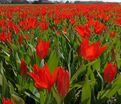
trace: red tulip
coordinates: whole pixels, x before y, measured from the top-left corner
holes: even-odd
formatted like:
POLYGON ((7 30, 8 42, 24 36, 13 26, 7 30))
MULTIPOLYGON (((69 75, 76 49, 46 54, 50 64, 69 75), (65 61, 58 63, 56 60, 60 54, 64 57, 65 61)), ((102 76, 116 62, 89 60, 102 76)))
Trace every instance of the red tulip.
POLYGON ((92 32, 89 26, 87 25, 79 25, 78 27, 77 25, 75 29, 81 37, 85 38, 89 38, 91 36, 91 32, 92 32))
POLYGON ((38 26, 38 22, 36 18, 30 17, 29 17, 26 24, 28 29, 32 29, 38 26))
POLYGON ((87 40, 83 40, 81 44, 80 43, 79 51, 78 52, 81 57, 82 55, 84 59, 87 60, 91 61, 97 59, 102 53, 104 51, 108 48, 108 46, 104 46, 101 48, 100 49, 101 43, 102 42, 98 42, 91 44, 93 45, 89 45, 89 43, 88 38, 87 40))
POLYGON ((20 31, 18 27, 11 21, 8 21, 8 25, 10 29, 13 29, 15 33, 19 33, 20 31))
POLYGON ((48 54, 49 49, 50 45, 50 42, 46 42, 42 40, 38 40, 38 43, 36 47, 36 53, 37 55, 40 59, 45 58, 46 58, 46 57, 48 54))
POLYGON ((19 22, 19 26, 23 29, 26 30, 33 29, 38 26, 38 22, 36 18, 32 17, 29 16, 28 18, 23 20, 19 22))
POLYGON ((54 22, 54 23, 56 26, 59 22, 59 20, 55 19, 54 22))
POLYGON ((73 25, 77 23, 76 22, 74 19, 70 19, 70 23, 73 25))
POLYGON ((114 38, 116 34, 116 31, 112 31, 109 35, 110 35, 110 38, 114 38))
POLYGON ((41 18, 41 22, 46 22, 46 18, 42 17, 44 18, 41 18))
POLYGON ((0 34, 0 41, 5 42, 13 40, 11 38, 11 33, 8 33, 8 34, 4 32, 3 32, 1 33, 0 34))
POLYGON ((92 18, 88 18, 87 24, 90 26, 95 26, 95 22, 92 18))
POLYGON ((33 67, 33 72, 29 72, 28 74, 34 79, 35 83, 35 87, 38 89, 48 89, 50 91, 56 81, 56 78, 58 73, 58 69, 56 69, 52 75, 51 75, 47 65, 46 63, 42 68, 40 68, 35 64, 33 67))
POLYGON ((109 83, 111 83, 114 78, 115 78, 117 70, 116 69, 116 64, 113 65, 112 63, 108 63, 104 70, 104 80, 109 83))
POLYGON ((24 59, 22 59, 20 65, 20 73, 23 77, 26 76, 27 72, 27 67, 26 63, 24 59))
POLYGON ((0 22, 0 27, 1 27, 5 24, 5 20, 3 19, 1 19, 0 22))
POLYGON ((95 24, 95 28, 94 29, 95 33, 101 35, 103 31, 103 30, 107 28, 105 25, 100 23, 101 22, 96 22, 95 24))
POLYGON ((55 27, 54 26, 51 28, 53 32, 54 30, 55 32, 55 27))
POLYGON ((58 67, 57 70, 58 68, 58 72, 57 85, 57 89, 60 96, 63 97, 67 95, 70 85, 70 82, 69 73, 66 69, 65 71, 64 68, 62 68, 58 67))
POLYGON ((20 35, 18 41, 21 46, 22 43, 24 38, 23 35, 20 35))
POLYGON ((114 23, 115 23, 119 26, 121 26, 121 17, 118 17, 115 21, 114 19, 114 23))
POLYGON ((8 99, 2 98, 2 104, 12 104, 11 100, 7 98, 8 99))
POLYGON ((27 33, 26 35, 26 39, 28 42, 29 38, 29 35, 27 33))
POLYGON ((110 20, 110 16, 104 14, 103 16, 102 16, 105 21, 109 21, 110 20))
POLYGON ((41 22, 40 25, 40 29, 43 31, 47 30, 47 29, 49 25, 50 24, 48 24, 45 22, 41 22))

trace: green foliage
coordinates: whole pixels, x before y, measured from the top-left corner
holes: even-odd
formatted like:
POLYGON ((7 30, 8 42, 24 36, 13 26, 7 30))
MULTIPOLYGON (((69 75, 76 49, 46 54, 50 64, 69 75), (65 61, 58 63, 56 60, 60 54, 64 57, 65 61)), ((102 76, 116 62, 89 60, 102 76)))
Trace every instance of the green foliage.
MULTIPOLYGON (((105 7, 95 5, 93 6, 89 5, 83 6, 85 5, 48 5, 22 6, 1 6, 0 8, 1 12, 0 17, 0 102, 3 97, 13 99, 15 104, 30 104, 28 103, 35 104, 93 104, 120 104, 121 102, 121 65, 121 29, 120 22, 116 23, 116 20, 121 17, 118 15, 121 7, 117 4, 112 4, 105 7), (42 68, 47 63, 51 76, 58 66, 62 67, 69 72, 70 82, 70 87, 66 96, 59 96, 57 86, 57 81, 55 82, 53 87, 50 90, 36 87, 35 79, 40 79, 37 77, 33 80, 28 74, 28 72, 33 72, 33 68, 34 64, 42 68), (101 47, 107 45, 108 47, 99 57, 94 60, 86 60, 83 54, 79 48, 81 44, 87 37, 81 35, 87 35, 89 31, 90 36, 88 39, 90 43, 89 47, 94 43, 98 42, 102 42, 101 47), (37 43, 40 39, 51 42, 48 53, 46 57, 42 59, 39 58, 36 53, 36 49, 37 43), (111 83, 107 83, 104 79, 104 71, 106 64, 111 62, 111 63, 116 64, 117 71, 116 75, 111 83), (22 76, 20 72, 20 65, 23 58, 26 63, 27 71, 26 76, 22 76), (98 27, 99 23, 103 24, 106 27, 103 29, 101 34, 97 34, 95 31, 96 24, 98 28, 97 31, 99 31, 103 27, 98 27), (11 32, 11 40, 7 39, 5 43, 2 39, 6 36, 2 36, 2 32, 7 34, 8 37, 11 32), (40 23, 48 23, 48 28, 43 31, 40 27, 40 23), (10 20, 14 23, 13 29, 6 23, 10 20), (110 32, 116 31, 115 37, 110 37, 110 32), (77 26, 81 26, 78 28, 83 28, 79 32, 75 31, 77 26), (14 31, 16 26, 20 30, 19 34, 14 31), (21 34, 23 37, 22 44, 20 44, 21 39, 20 38, 21 34), (33 20, 27 20, 30 16, 33 20), (2 19, 6 21, 2 25, 2 19), (54 23, 57 18, 58 24, 54 23), (20 26, 21 22, 23 22, 23 26, 20 26), (29 26, 30 25, 30 29, 27 29, 29 26), (109 18, 110 16, 109 20, 104 20, 109 18), (37 23, 34 23, 37 19, 37 23), (28 40, 26 37, 28 34, 28 40), (75 23, 70 23, 75 21, 75 23)), ((86 51, 88 55, 95 53, 97 55, 98 53, 98 49, 93 47, 86 51), (97 52, 92 52, 96 50, 97 52)), ((44 45, 40 51, 44 49, 43 53, 47 52, 44 45)), ((66 79, 61 82, 65 83, 66 79)), ((46 27, 45 24, 41 27, 46 27)), ((115 74, 112 71, 111 74, 115 74)), ((42 84, 43 82, 37 82, 42 84)), ((39 72, 35 74, 40 74, 39 72)), ((58 78, 58 74, 56 77, 58 78)), ((44 77, 41 78, 44 79, 44 77)))
POLYGON ((51 73, 53 73, 55 69, 56 69, 58 65, 59 59, 58 55, 56 51, 53 51, 50 56, 48 62, 48 66, 50 70, 51 73))
POLYGON ((91 90, 89 81, 86 77, 86 80, 82 88, 82 92, 81 101, 82 104, 90 104, 91 100, 91 90))

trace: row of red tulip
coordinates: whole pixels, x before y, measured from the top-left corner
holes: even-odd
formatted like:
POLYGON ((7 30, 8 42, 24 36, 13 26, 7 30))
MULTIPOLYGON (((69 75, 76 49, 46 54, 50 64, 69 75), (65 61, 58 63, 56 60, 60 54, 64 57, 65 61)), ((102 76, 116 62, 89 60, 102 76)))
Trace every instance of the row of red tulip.
MULTIPOLYGON (((0 19, 0 42, 4 44, 7 48, 13 44, 22 49, 22 47, 27 46, 30 50, 29 42, 33 46, 35 50, 32 54, 36 53, 34 58, 38 58, 40 64, 43 59, 45 63, 40 67, 37 62, 32 62, 32 71, 28 61, 27 63, 27 58, 22 56, 25 52, 20 54, 19 73, 23 78, 27 77, 34 81, 34 87, 39 90, 46 90, 49 94, 55 86, 61 99, 63 99, 68 93, 71 85, 71 81, 72 73, 69 72, 70 70, 69 64, 72 64, 74 59, 70 57, 75 56, 72 54, 77 54, 78 58, 81 58, 86 63, 94 61, 99 59, 104 54, 110 50, 109 44, 103 44, 109 41, 113 41, 120 34, 120 30, 118 30, 121 25, 121 14, 119 14, 121 11, 121 7, 117 4, 108 4, 100 5, 102 4, 96 5, 74 5, 49 5, 45 7, 44 5, 39 5, 17 6, 10 6, 0 7, 0 17, 3 19, 0 19), (58 45, 64 43, 62 48, 62 52, 61 56, 63 57, 63 53, 65 56, 69 56, 70 59, 71 61, 66 63, 69 59, 64 58, 65 60, 59 63, 52 73, 47 62, 47 61, 50 54, 55 47, 52 49, 53 44, 57 39, 59 41, 54 44, 58 45), (71 48, 75 53, 68 55, 69 53, 70 51, 65 52, 63 48, 67 44, 65 43, 69 44, 67 48, 71 48), (92 42, 92 37, 97 37, 95 36, 99 37, 92 42), (63 65, 68 64, 67 68, 63 65), (76 34, 77 38, 74 38, 75 34, 76 34), (64 37, 65 40, 60 40, 64 37), (74 39, 71 41, 72 36, 74 39), (31 42, 35 40, 37 42, 31 42), (103 34, 107 33, 108 35, 103 34), (37 34, 37 36, 34 35, 37 34), (42 36, 39 35, 42 34, 42 36)), ((114 46, 111 51, 112 52, 111 60, 109 59, 105 60, 103 66, 103 78, 106 83, 111 84, 115 78, 118 70, 117 65, 117 61, 115 56, 116 50, 114 46), (105 68, 104 66, 105 63, 105 68)), ((2 97, 2 104, 14 104, 14 97, 12 100, 2 97)), ((11 57, 12 51, 14 54, 14 49, 10 48, 8 51, 11 57)), ((73 67, 76 67, 76 60, 73 67)), ((83 62, 80 64, 84 64, 83 62)), ((25 51, 27 54, 26 50, 25 51)))

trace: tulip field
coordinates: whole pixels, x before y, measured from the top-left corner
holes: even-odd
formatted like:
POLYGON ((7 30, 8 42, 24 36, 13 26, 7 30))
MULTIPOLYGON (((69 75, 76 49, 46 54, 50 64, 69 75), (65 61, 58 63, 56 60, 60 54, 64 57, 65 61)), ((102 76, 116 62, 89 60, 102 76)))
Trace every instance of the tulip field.
POLYGON ((0 104, 121 104, 121 4, 47 4, 35 5, 30 4, 28 5, 1 5, 0 8, 0 104))

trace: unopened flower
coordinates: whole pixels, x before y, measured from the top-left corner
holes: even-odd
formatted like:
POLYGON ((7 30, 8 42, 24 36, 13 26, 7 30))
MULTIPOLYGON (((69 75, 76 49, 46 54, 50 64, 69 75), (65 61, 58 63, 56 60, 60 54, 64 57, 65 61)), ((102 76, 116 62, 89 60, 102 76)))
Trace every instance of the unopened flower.
POLYGON ((61 97, 65 97, 67 94, 70 86, 70 82, 69 73, 66 69, 65 71, 64 68, 58 67, 57 70, 58 68, 58 73, 57 84, 57 88, 58 92, 61 97))
POLYGON ((109 83, 111 83, 115 77, 116 75, 117 70, 116 69, 116 64, 108 63, 105 68, 104 71, 104 80, 109 83))
POLYGON ((50 45, 50 44, 49 40, 48 42, 46 42, 43 40, 38 40, 38 43, 36 47, 36 53, 37 55, 40 59, 45 58, 46 58, 46 57, 48 54, 49 49, 50 45))
POLYGON ((26 76, 27 72, 27 65, 24 59, 22 59, 20 65, 20 73, 22 76, 26 76))

